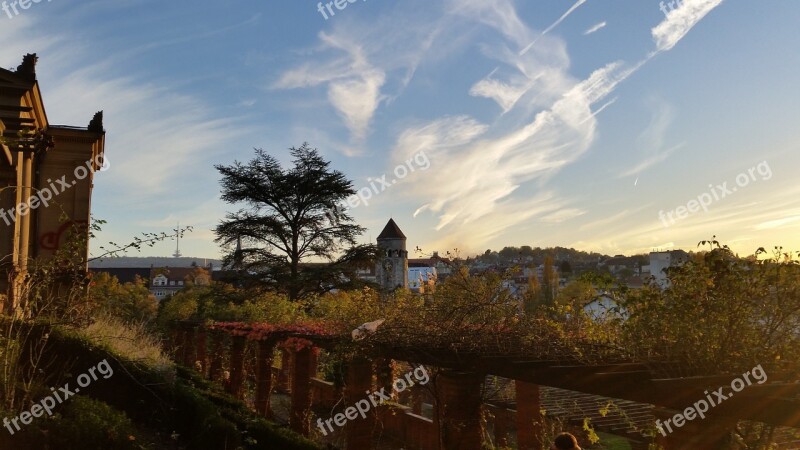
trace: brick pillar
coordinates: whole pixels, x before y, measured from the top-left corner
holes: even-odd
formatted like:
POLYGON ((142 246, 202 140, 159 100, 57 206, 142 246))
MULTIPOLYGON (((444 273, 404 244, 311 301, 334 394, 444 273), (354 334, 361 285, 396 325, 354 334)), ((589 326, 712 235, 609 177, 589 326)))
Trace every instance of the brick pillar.
POLYGON ((209 380, 216 382, 221 380, 223 371, 223 361, 224 357, 223 352, 223 336, 219 333, 211 333, 211 346, 210 365, 208 375, 209 380))
MULTIPOLYGON (((372 384, 373 364, 367 359, 356 359, 349 362, 347 367, 345 393, 345 404, 350 408, 360 400, 369 399, 367 392, 373 392, 372 384)), ((346 449, 353 450, 368 449, 372 448, 372 432, 374 428, 376 411, 372 410, 366 413, 366 418, 357 417, 346 422, 346 449)))
POLYGON ((308 437, 310 430, 310 412, 312 401, 312 396, 310 380, 312 374, 317 369, 312 366, 313 360, 313 350, 309 347, 304 347, 294 352, 294 363, 292 368, 291 391, 291 399, 290 428, 294 431, 308 437))
POLYGON ((181 362, 185 367, 194 368, 195 354, 195 328, 187 325, 183 332, 183 347, 181 353, 181 362))
POLYGON ((230 363, 230 379, 227 388, 227 392, 239 400, 243 397, 244 363, 245 336, 234 336, 232 339, 230 363))
POLYGON ((199 370, 204 377, 207 373, 208 365, 207 340, 207 333, 205 328, 201 326, 197 333, 196 342, 197 355, 196 358, 200 365, 199 370))
POLYGON ((691 448, 693 450, 722 450, 731 448, 730 436, 737 422, 733 419, 714 417, 710 417, 700 420, 696 417, 691 421, 687 421, 681 417, 678 418, 679 428, 675 423, 675 415, 679 412, 673 411, 668 412, 663 409, 656 409, 655 414, 660 421, 663 434, 657 430, 657 442, 665 450, 679 450, 691 448), (669 425, 665 423, 670 420, 669 425))
POLYGON ((438 392, 437 413, 439 420, 439 433, 442 445, 442 450, 480 450, 482 446, 481 395, 481 387, 483 379, 479 374, 447 371, 439 374, 436 381, 436 387, 438 392))
POLYGON ((518 449, 522 450, 542 450, 543 435, 539 385, 515 380, 517 416, 516 418, 518 449))
POLYGON ((270 417, 270 396, 272 388, 272 368, 273 356, 275 341, 259 341, 257 352, 255 407, 257 413, 264 417, 270 417))

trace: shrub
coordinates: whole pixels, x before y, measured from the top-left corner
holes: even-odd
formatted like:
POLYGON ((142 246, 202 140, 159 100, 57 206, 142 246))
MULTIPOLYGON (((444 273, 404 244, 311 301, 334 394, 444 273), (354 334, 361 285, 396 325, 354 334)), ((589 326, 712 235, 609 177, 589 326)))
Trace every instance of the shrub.
POLYGON ((77 396, 68 401, 63 410, 51 423, 51 427, 49 431, 51 447, 63 450, 125 450, 138 448, 136 441, 134 425, 125 414, 112 408, 108 405, 99 401, 83 396, 77 396))

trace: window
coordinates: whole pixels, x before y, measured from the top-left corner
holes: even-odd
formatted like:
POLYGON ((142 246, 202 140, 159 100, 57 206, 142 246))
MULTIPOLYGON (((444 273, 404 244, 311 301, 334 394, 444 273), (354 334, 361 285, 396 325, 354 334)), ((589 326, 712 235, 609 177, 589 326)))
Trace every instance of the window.
POLYGON ((167 278, 162 274, 163 275, 159 275, 153 279, 153 286, 166 286, 167 284, 167 278))

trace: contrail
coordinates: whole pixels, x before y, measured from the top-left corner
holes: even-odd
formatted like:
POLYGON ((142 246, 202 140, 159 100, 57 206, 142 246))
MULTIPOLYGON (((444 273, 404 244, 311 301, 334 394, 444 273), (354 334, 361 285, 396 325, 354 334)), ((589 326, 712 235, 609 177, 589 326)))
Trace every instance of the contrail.
POLYGON ((537 38, 522 50, 520 51, 519 55, 521 56, 525 54, 540 38, 549 32, 556 27, 571 14, 575 10, 589 0, 578 0, 573 6, 556 21, 539 35, 537 38))

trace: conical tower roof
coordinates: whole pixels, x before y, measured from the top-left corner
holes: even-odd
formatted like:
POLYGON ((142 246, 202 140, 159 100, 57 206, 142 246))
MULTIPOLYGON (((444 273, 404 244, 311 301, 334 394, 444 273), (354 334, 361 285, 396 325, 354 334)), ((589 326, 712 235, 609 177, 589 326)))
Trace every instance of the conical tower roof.
POLYGON ((390 219, 383 230, 377 238, 378 240, 387 239, 406 239, 406 237, 394 221, 393 219, 390 219))

